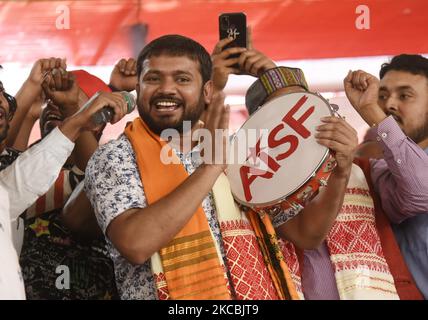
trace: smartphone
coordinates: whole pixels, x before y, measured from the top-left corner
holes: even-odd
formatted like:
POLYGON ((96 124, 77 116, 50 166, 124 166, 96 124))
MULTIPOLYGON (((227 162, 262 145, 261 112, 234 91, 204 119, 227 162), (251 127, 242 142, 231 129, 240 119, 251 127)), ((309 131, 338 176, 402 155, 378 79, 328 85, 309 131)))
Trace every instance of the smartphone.
MULTIPOLYGON (((246 15, 242 12, 237 13, 226 13, 220 14, 219 19, 219 28, 220 40, 226 38, 230 38, 235 39, 223 48, 223 50, 232 47, 240 47, 247 48, 247 30, 246 15)), ((238 57, 240 54, 235 54, 230 56, 230 58, 238 57)), ((237 64, 232 67, 238 68, 237 64)))

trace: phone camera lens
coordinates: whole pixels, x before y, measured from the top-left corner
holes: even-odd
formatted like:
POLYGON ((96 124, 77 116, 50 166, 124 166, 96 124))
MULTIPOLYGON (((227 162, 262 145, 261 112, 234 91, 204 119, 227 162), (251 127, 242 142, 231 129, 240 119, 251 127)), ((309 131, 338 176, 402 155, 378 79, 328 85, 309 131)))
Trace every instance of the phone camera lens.
POLYGON ((225 16, 221 17, 220 25, 222 30, 227 30, 229 27, 229 18, 228 16, 225 16))

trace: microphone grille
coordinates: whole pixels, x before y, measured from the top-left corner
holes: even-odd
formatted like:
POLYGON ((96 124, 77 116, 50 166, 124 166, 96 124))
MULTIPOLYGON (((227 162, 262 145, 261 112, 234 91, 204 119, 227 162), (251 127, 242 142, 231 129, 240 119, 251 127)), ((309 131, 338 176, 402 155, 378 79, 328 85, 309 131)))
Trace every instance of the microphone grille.
POLYGON ((121 91, 120 93, 124 98, 127 104, 127 112, 128 114, 132 112, 135 109, 136 103, 134 96, 130 93, 126 91, 121 91))

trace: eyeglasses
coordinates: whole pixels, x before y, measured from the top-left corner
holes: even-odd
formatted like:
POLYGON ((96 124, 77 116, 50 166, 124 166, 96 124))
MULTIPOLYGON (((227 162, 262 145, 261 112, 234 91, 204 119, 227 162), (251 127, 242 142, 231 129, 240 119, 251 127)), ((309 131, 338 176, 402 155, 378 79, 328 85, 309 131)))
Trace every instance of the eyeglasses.
POLYGON ((5 92, 2 82, 0 80, 0 93, 2 93, 4 97, 7 101, 9 106, 8 120, 10 121, 12 118, 16 109, 17 109, 17 103, 15 98, 11 95, 5 92))

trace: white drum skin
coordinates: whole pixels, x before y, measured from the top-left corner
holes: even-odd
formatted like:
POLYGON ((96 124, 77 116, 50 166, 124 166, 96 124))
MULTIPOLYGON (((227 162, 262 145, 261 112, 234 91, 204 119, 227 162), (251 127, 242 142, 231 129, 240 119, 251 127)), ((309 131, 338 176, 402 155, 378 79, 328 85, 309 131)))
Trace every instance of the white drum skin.
MULTIPOLYGON (((269 207, 282 202, 301 189, 315 177, 322 166, 324 171, 327 166, 331 172, 331 165, 323 166, 327 160, 332 160, 329 149, 317 143, 314 136, 317 126, 321 125, 321 117, 333 116, 333 110, 327 101, 317 94, 309 92, 297 92, 283 95, 270 101, 254 112, 237 132, 231 143, 230 152, 231 156, 227 171, 227 175, 231 186, 232 194, 238 203, 251 208, 260 208, 269 207)), ((320 181, 321 186, 326 181, 320 181)))

